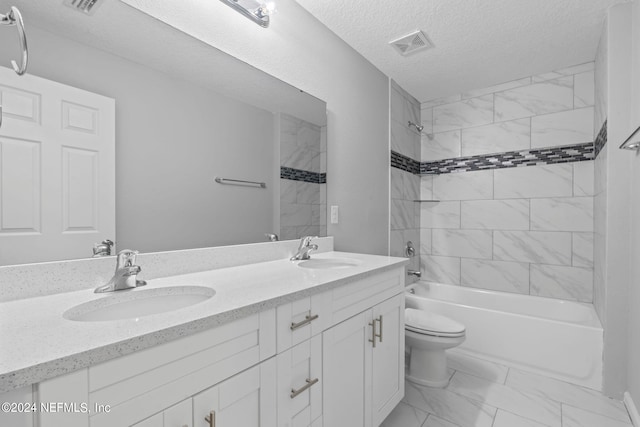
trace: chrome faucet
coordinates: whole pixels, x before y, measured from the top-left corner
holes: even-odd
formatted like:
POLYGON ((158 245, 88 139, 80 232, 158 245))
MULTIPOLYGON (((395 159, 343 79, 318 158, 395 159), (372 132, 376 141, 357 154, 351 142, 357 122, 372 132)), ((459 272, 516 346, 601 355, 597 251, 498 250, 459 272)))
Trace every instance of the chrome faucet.
POLYGON ((110 256, 111 254, 111 250, 114 244, 114 242, 110 240, 106 239, 99 243, 94 244, 93 251, 93 257, 97 257, 110 256))
POLYGON ((146 281, 138 280, 136 276, 141 271, 141 267, 135 264, 136 256, 139 251, 123 250, 118 253, 116 269, 114 275, 108 283, 95 289, 94 293, 100 293, 111 292, 133 288, 146 285, 146 281))
POLYGON ((279 238, 277 234, 273 233, 265 233, 265 236, 269 242, 275 242, 279 241, 279 238))
POLYGON ((306 236, 301 239, 300 244, 298 250, 296 254, 290 258, 291 261, 306 260, 310 259, 309 253, 313 250, 318 250, 318 244, 311 244, 312 239, 317 239, 319 236, 306 236))

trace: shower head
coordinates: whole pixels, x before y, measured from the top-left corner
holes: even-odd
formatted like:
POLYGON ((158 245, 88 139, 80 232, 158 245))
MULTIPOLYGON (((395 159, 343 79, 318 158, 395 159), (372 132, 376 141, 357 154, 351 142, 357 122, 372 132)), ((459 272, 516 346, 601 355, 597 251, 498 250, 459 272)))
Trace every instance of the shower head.
POLYGON ((411 122, 413 121, 408 121, 408 127, 412 127, 411 126, 415 127, 418 132, 422 132, 424 128, 424 126, 422 125, 416 125, 418 124, 411 122))

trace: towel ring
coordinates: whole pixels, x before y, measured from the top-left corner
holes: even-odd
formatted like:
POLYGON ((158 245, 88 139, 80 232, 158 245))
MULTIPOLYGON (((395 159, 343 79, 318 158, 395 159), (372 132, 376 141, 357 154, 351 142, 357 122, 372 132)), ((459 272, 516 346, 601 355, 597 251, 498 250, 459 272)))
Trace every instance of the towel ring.
POLYGON ((7 25, 16 25, 18 31, 22 53, 22 62, 20 66, 13 60, 10 61, 14 70, 18 75, 22 75, 27 71, 28 57, 28 53, 27 42, 22 15, 16 6, 12 6, 9 12, 5 15, 0 14, 0 24, 7 25))

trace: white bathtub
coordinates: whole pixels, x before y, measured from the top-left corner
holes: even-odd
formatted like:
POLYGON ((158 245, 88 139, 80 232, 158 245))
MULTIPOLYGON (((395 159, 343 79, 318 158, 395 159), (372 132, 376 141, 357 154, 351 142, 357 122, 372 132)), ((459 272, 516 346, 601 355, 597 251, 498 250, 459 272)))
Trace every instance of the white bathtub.
POLYGON ((428 310, 444 315, 464 324, 466 328, 466 341, 454 351, 466 352, 505 365, 523 369, 601 391, 602 381, 602 359, 603 331, 595 311, 591 305, 540 297, 482 290, 473 288, 420 281, 407 287, 406 302, 407 307, 428 310))

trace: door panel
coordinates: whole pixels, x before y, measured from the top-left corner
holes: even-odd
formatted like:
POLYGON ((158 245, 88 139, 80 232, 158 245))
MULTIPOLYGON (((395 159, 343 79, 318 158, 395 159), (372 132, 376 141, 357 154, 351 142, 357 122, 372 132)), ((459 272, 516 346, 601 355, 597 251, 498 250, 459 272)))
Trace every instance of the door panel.
POLYGON ((18 76, 8 68, 0 67, 0 102, 2 106, 2 123, 0 130, 0 265, 4 265, 91 257, 93 245, 105 239, 115 240, 115 103, 112 99, 31 75, 18 76))
POLYGON ((378 304, 373 309, 373 318, 380 336, 372 353, 372 401, 373 425, 378 426, 401 400, 404 394, 404 293, 378 304))
POLYGON ((371 387, 370 379, 371 361, 371 344, 369 340, 371 336, 371 311, 369 310, 346 320, 323 333, 323 400, 324 404, 323 419, 325 426, 338 426, 363 427, 371 425, 370 399, 371 387))

